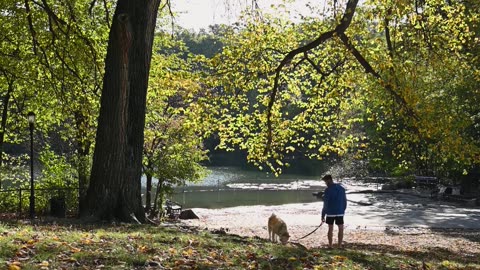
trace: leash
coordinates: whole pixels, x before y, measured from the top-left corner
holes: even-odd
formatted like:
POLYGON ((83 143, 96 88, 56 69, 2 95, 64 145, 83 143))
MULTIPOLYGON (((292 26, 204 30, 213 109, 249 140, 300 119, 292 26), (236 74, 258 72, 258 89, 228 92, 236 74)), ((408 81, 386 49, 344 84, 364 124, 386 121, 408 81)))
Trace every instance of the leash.
POLYGON ((296 241, 297 241, 305 238, 309 236, 319 229, 323 224, 324 222, 322 221, 315 229, 306 235, 300 238, 293 240, 296 241))

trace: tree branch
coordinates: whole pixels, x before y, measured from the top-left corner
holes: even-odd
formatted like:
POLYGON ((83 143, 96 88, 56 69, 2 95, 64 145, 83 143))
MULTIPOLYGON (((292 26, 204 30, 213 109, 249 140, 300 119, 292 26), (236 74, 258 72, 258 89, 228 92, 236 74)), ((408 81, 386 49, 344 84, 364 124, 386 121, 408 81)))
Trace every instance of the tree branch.
POLYGON ((273 88, 271 93, 269 102, 267 108, 267 139, 265 151, 265 155, 269 152, 272 142, 273 137, 272 132, 272 109, 275 101, 279 86, 280 74, 283 68, 291 63, 292 59, 299 54, 307 52, 321 45, 334 36, 334 34, 339 34, 344 33, 351 23, 354 14, 359 0, 348 0, 343 16, 339 24, 334 28, 336 29, 326 32, 322 33, 318 38, 305 45, 291 51, 285 56, 278 66, 275 71, 275 75, 273 88))
MULTIPOLYGON (((267 108, 267 139, 264 154, 267 155, 271 147, 273 138, 272 117, 272 111, 279 88, 280 74, 284 67, 290 64, 294 57, 299 54, 304 53, 307 60, 318 72, 323 75, 319 70, 313 61, 308 58, 307 52, 319 46, 335 36, 338 36, 347 49, 351 52, 356 59, 362 66, 367 74, 370 74, 380 81, 387 92, 391 94, 395 101, 402 106, 407 115, 415 119, 418 119, 418 117, 412 108, 408 104, 404 98, 396 92, 392 84, 384 80, 381 76, 369 63, 350 41, 345 32, 351 23, 359 0, 348 0, 343 16, 339 24, 333 30, 322 33, 318 38, 307 44, 289 52, 282 60, 275 70, 275 74, 274 83, 267 108)), ((393 58, 393 46, 391 42, 389 26, 388 28, 389 19, 387 17, 384 22, 385 24, 385 33, 387 41, 387 48, 389 51, 389 55, 393 58)), ((339 66, 341 63, 340 61, 332 70, 332 71, 339 66)))
POLYGON ((317 64, 313 62, 313 60, 308 57, 308 53, 306 52, 305 51, 304 56, 305 58, 318 73, 322 74, 323 77, 323 73, 320 68, 317 64))
POLYGON ((54 20, 57 25, 65 25, 67 24, 64 20, 59 18, 53 11, 48 4, 46 0, 41 0, 42 2, 42 4, 41 4, 37 2, 33 1, 35 3, 47 12, 47 14, 50 18, 54 20))
POLYGON ((413 111, 408 105, 404 98, 394 91, 394 87, 389 83, 384 81, 380 74, 374 70, 372 66, 368 62, 354 46, 350 42, 348 37, 344 33, 340 33, 339 37, 347 48, 350 50, 357 60, 364 68, 366 73, 372 74, 376 78, 384 82, 384 87, 394 98, 397 103, 401 104, 404 109, 406 110, 408 115, 414 118, 417 118, 416 114, 413 111))
POLYGON ((25 0, 24 2, 25 6, 25 10, 27 15, 27 20, 29 28, 31 35, 32 40, 33 52, 36 56, 37 53, 37 46, 38 44, 36 32, 34 28, 33 23, 30 6, 29 1, 30 0, 25 0))

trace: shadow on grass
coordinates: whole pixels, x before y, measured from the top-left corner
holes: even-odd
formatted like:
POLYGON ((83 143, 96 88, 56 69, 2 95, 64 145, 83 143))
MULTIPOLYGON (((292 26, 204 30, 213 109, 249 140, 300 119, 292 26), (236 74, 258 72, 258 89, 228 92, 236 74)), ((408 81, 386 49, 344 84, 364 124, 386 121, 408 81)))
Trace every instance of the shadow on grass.
POLYGON ((384 245, 378 245, 354 243, 349 243, 345 252, 340 252, 346 255, 351 259, 363 264, 367 263, 369 266, 376 265, 380 267, 375 269, 385 269, 389 265, 385 265, 386 261, 388 264, 388 258, 404 258, 405 261, 412 260, 424 262, 441 262, 445 260, 463 264, 480 264, 480 252, 470 254, 463 252, 454 252, 445 248, 435 247, 428 248, 427 250, 403 250, 399 247, 384 245))
POLYGON ((469 241, 480 243, 480 230, 476 229, 448 229, 438 228, 434 228, 430 230, 432 231, 441 234, 446 237, 451 238, 449 237, 456 238, 463 238, 469 241))

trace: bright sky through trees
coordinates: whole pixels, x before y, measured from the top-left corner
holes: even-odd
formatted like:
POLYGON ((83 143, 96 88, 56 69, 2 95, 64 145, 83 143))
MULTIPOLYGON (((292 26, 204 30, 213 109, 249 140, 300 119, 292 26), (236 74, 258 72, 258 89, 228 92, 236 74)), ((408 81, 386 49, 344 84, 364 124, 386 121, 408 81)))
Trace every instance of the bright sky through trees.
MULTIPOLYGON (((228 0, 177 0, 172 1, 173 7, 173 11, 177 14, 176 19, 176 23, 188 29, 193 29, 197 31, 202 28, 206 29, 209 25, 216 24, 230 24, 235 22, 243 9, 252 7, 252 0, 246 0, 230 1, 228 0)), ((286 8, 290 11, 290 15, 293 19, 297 15, 310 15, 309 9, 305 6, 309 4, 314 5, 321 9, 325 8, 323 0, 319 1, 307 0, 288 1, 276 0, 257 0, 258 7, 263 10, 271 10, 271 5, 277 5, 283 2, 291 2, 286 4, 286 8)))

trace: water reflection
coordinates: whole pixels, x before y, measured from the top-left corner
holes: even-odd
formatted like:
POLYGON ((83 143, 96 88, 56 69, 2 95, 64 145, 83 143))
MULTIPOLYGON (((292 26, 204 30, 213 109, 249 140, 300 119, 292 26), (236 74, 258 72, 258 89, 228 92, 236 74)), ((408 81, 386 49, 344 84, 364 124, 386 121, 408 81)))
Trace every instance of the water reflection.
POLYGON ((237 168, 227 167, 210 168, 210 174, 199 183, 189 183, 184 187, 177 187, 171 199, 180 203, 186 208, 218 208, 251 205, 278 205, 292 203, 304 203, 317 201, 316 197, 312 195, 312 192, 324 189, 324 184, 320 177, 296 175, 282 175, 278 178, 264 172, 242 170, 237 168))

